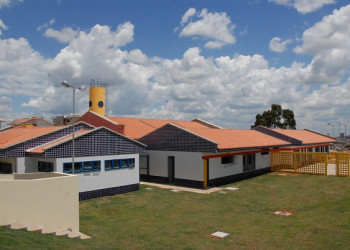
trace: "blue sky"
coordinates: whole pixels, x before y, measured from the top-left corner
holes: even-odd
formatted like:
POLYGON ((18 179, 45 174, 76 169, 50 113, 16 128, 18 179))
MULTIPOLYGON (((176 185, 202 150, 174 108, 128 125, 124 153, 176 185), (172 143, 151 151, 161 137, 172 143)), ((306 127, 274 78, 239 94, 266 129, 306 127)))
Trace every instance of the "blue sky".
MULTIPOLYGON (((256 114, 268 109, 275 102, 294 111, 299 129, 307 128, 326 133, 331 133, 331 124, 341 124, 341 131, 350 123, 349 111, 350 29, 350 1, 340 0, 225 0, 207 1, 125 0, 115 1, 99 0, 51 1, 45 0, 27 1, 0 0, 0 119, 10 121, 17 118, 32 116, 42 116, 50 120, 53 116, 71 113, 71 93, 59 85, 64 79, 76 86, 82 84, 89 85, 90 79, 98 79, 108 83, 108 115, 116 115, 185 120, 200 118, 225 127, 236 128, 248 128, 254 123, 256 114)), ((83 114, 88 108, 88 92, 78 92, 77 97, 77 110, 83 114)))

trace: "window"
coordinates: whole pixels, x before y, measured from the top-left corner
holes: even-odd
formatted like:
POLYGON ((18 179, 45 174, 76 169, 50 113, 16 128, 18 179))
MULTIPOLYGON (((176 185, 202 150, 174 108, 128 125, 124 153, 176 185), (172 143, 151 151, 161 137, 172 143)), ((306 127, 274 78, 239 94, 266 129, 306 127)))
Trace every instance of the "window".
POLYGON ((74 162, 74 173, 81 173, 83 170, 83 163, 81 162, 74 162))
POLYGON ((112 165, 113 161, 111 160, 106 160, 105 163, 105 170, 111 170, 112 169, 112 165))
POLYGON ((86 162, 84 162, 83 165, 83 171, 86 172, 90 172, 92 169, 92 162, 88 161, 86 162))
POLYGON ((120 167, 120 161, 118 160, 112 160, 112 164, 113 162, 112 167, 114 169, 119 169, 120 167))
POLYGON ((120 163, 120 167, 123 168, 128 168, 128 160, 124 159, 125 160, 121 160, 120 163))
POLYGON ((54 167, 52 162, 48 162, 38 161, 38 172, 52 172, 54 171, 54 167))
POLYGON ((135 166, 135 159, 133 158, 131 159, 129 159, 129 168, 134 168, 135 166))
POLYGON ((98 104, 98 105, 101 109, 104 105, 103 101, 99 101, 98 104))
POLYGON ((119 159, 105 160, 105 170, 121 169, 124 168, 134 168, 135 166, 135 159, 133 158, 129 158, 131 159, 119 159))
POLYGON ((93 161, 92 164, 92 171, 100 171, 101 169, 101 162, 99 161, 93 161))
POLYGON ((63 166, 63 172, 66 173, 72 173, 72 163, 64 163, 63 166))
POLYGON ((225 157, 221 157, 221 164, 223 164, 236 163, 236 157, 234 156, 227 156, 225 157))
POLYGON ((0 173, 5 174, 12 174, 12 164, 10 163, 0 162, 0 173))
MULTIPOLYGON (((74 165, 74 173, 88 172, 93 171, 100 171, 101 169, 101 165, 100 161, 86 161, 82 162, 75 162, 74 165)), ((63 166, 63 172, 66 173, 72 173, 72 163, 64 163, 63 166)))

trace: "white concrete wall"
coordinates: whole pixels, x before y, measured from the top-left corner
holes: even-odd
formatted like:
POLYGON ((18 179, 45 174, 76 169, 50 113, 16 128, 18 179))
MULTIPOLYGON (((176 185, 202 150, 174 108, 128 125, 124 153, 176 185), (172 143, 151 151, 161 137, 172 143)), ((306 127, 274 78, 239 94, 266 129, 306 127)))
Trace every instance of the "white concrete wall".
POLYGON ((70 175, 64 175, 62 174, 58 177, 52 177, 53 173, 49 173, 50 178, 40 178, 44 175, 32 174, 27 174, 21 178, 9 178, 10 175, 0 175, 0 206, 0 218, 8 223, 15 223, 26 226, 33 226, 47 229, 51 229, 58 232, 70 229, 74 232, 79 232, 79 209, 78 186, 78 177, 70 175))
MULTIPOLYGON (((213 179, 243 173, 243 155, 235 155, 236 159, 236 163, 222 164, 221 163, 221 157, 217 158, 211 158, 209 161, 209 179, 213 179)), ((261 153, 256 153, 255 156, 255 168, 256 170, 266 168, 271 166, 271 157, 270 153, 266 155, 261 155, 261 153)), ((231 153, 238 153, 236 152, 228 152, 228 154, 231 153)))
POLYGON ((175 178, 182 179, 192 180, 203 181, 203 166, 202 153, 194 152, 189 152, 167 151, 158 151, 148 150, 147 153, 149 153, 150 169, 150 175, 164 177, 168 177, 168 156, 174 156, 175 170, 175 178))
POLYGON ((262 155, 260 154, 262 153, 257 153, 256 156, 256 160, 255 165, 256 163, 256 169, 261 169, 271 167, 271 152, 268 153, 270 154, 262 155))
POLYGON ((213 158, 209 159, 209 179, 214 179, 228 176, 241 173, 243 172, 243 159, 242 155, 237 155, 236 158, 236 163, 222 164, 221 163, 221 157, 217 158, 213 158))
MULTIPOLYGON (((94 190, 108 188, 121 186, 139 183, 139 154, 127 154, 125 155, 118 155, 86 157, 81 157, 75 158, 75 162, 92 161, 101 161, 101 171, 96 171, 76 173, 79 178, 79 192, 91 191, 94 190), (116 159, 129 159, 131 158, 135 158, 135 167, 122 169, 105 170, 105 160, 116 159)), ((57 172, 63 172, 63 163, 72 162, 72 158, 61 158, 56 160, 56 166, 57 172)))

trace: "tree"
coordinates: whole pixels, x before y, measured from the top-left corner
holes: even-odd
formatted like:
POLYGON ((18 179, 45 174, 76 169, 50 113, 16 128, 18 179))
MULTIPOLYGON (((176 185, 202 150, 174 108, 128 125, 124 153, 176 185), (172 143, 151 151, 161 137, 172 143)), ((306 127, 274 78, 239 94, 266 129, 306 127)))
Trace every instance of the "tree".
POLYGON ((264 111, 262 115, 261 114, 257 114, 255 123, 252 127, 263 126, 269 128, 273 128, 292 129, 296 129, 296 122, 294 118, 294 113, 292 110, 288 109, 282 109, 281 105, 276 104, 272 104, 271 106, 271 110, 264 111))

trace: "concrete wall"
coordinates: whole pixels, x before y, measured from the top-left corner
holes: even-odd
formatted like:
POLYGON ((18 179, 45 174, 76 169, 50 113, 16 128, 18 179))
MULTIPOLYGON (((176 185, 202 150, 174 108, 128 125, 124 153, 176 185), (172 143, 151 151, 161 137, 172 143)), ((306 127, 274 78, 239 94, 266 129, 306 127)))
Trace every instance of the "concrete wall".
POLYGON ((149 153, 150 169, 150 175, 155 176, 168 177, 168 156, 174 156, 175 170, 175 178, 181 179, 192 180, 203 181, 203 166, 202 153, 196 152, 189 152, 167 151, 154 151, 150 150, 146 152, 149 153))
MULTIPOLYGON (((243 155, 235 155, 236 159, 235 163, 223 164, 221 164, 221 157, 217 158, 213 158, 209 160, 209 179, 213 179, 243 173, 243 155)), ((257 153, 256 155, 255 153, 255 168, 256 170, 270 167, 271 165, 271 157, 270 153, 265 155, 261 155, 261 153, 257 153)), ((233 152, 236 153, 238 152, 233 152)))
MULTIPOLYGON (((127 154, 125 155, 118 155, 86 157, 81 157, 75 158, 75 162, 90 161, 101 161, 101 171, 95 171, 78 173, 74 174, 79 177, 79 192, 83 192, 107 188, 116 187, 139 183, 139 154, 127 154), (105 170, 105 160, 116 159, 129 159, 131 158, 135 158, 135 168, 130 168, 109 170, 105 170)), ((56 160, 55 168, 57 172, 63 172, 63 163, 70 162, 72 161, 72 158, 61 158, 56 160)))
POLYGON ((234 163, 225 164, 221 164, 221 158, 222 157, 209 159, 209 179, 214 179, 228 176, 241 173, 243 172, 243 158, 241 155, 237 155, 235 160, 237 161, 234 163))
POLYGON ((21 225, 38 227, 53 230, 57 232, 64 231, 70 229, 74 232, 79 232, 79 212, 78 189, 78 178, 77 176, 54 173, 44 174, 8 175, 0 175, 0 218, 9 223, 17 223, 21 225))

